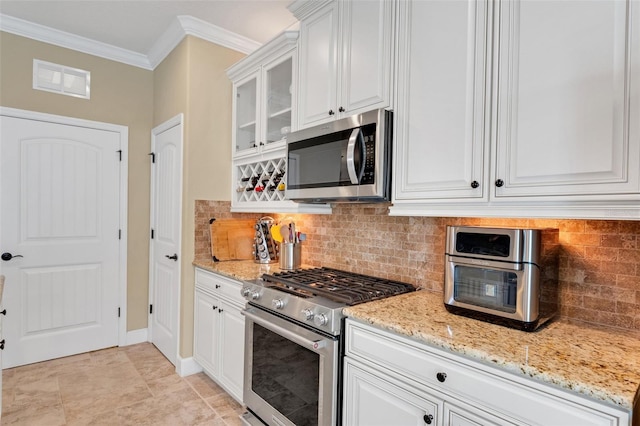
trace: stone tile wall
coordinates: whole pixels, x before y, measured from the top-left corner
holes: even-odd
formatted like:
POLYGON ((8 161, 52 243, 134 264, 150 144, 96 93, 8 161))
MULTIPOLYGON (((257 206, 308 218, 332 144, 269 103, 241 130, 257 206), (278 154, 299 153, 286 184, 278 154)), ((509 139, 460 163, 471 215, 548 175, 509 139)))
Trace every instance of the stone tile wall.
MULTIPOLYGON (((460 224, 469 225, 559 228, 559 278, 557 286, 560 313, 563 318, 618 328, 640 336, 640 221, 557 220, 462 218, 392 217, 387 214, 388 204, 336 205, 331 215, 269 215, 279 220, 294 220, 298 230, 307 234, 307 240, 302 245, 303 263, 307 265, 332 267, 407 282, 434 292, 443 292, 445 230, 447 225, 460 224)), ((230 214, 228 202, 196 201, 196 256, 210 256, 207 237, 200 222, 208 222, 209 217, 259 218, 260 215, 230 214)))

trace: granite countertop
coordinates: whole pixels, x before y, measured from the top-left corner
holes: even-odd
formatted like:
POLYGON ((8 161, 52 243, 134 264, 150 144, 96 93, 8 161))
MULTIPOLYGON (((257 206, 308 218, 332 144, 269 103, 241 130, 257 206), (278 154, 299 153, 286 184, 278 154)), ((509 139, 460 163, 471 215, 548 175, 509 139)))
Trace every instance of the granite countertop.
MULTIPOLYGON (((441 294, 424 291, 419 291, 345 308, 344 313, 348 316, 398 334, 410 337, 418 341, 528 377, 630 410, 640 402, 640 340, 626 336, 620 332, 586 327, 561 321, 554 321, 535 332, 525 332, 450 314, 444 307, 441 294)), ((281 272, 278 263, 260 264, 250 260, 217 262, 209 261, 193 261, 194 266, 238 280, 254 280, 263 274, 281 272)))
POLYGON ((441 294, 424 291, 419 291, 345 308, 345 314, 353 318, 439 348, 493 365, 514 373, 528 377, 630 410, 639 403, 640 377, 640 340, 615 331, 591 328, 560 321, 554 321, 535 332, 525 332, 450 314, 444 307, 441 294))
MULTIPOLYGON (((234 279, 246 281, 255 280, 265 273, 276 273, 282 271, 279 267, 279 263, 263 264, 256 263, 252 260, 235 260, 215 262, 211 260, 198 261, 198 260, 193 262, 194 266, 216 273, 222 274, 234 279)), ((308 266, 303 265, 304 268, 308 268, 308 266)))

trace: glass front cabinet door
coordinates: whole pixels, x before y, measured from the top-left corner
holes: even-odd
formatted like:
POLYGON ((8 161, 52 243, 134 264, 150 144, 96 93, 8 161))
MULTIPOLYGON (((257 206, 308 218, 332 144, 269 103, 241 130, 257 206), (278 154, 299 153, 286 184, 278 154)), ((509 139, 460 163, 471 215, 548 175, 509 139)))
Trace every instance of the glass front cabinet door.
POLYGON ((286 135, 292 130, 294 89, 294 72, 297 56, 297 31, 286 32, 230 68, 227 73, 233 83, 234 116, 233 121, 234 158, 243 157, 286 146, 286 135))

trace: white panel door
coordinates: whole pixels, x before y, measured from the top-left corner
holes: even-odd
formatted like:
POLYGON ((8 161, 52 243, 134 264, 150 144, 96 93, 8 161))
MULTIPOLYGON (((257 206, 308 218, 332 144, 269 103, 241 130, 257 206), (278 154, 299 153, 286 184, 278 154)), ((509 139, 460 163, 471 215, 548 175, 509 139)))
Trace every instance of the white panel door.
POLYGON ((3 325, 6 343, 2 366, 6 368, 118 345, 118 315, 120 256, 120 163, 121 136, 119 132, 12 117, 2 116, 0 152, 1 164, 0 182, 2 214, 0 236, 0 250, 18 257, 2 262, 1 269, 6 278, 3 305, 8 311, 3 325))
POLYGON ((239 308, 221 301, 219 309, 220 319, 221 323, 220 328, 220 342, 219 346, 220 352, 219 367, 220 365, 219 379, 239 402, 243 400, 244 378, 244 340, 245 324, 244 317, 241 313, 239 308))
POLYGON ((395 200, 468 198, 476 199, 488 196, 484 187, 487 171, 484 167, 488 134, 487 103, 490 97, 485 92, 488 67, 486 60, 490 43, 489 4, 484 0, 454 1, 402 1, 399 8, 399 56, 396 149, 395 160, 395 200))
POLYGON ((299 127, 304 128, 334 119, 336 114, 337 82, 337 50, 338 24, 337 3, 332 3, 301 23, 299 58, 300 63, 299 94, 299 127))
POLYGON ((381 376, 378 372, 374 372, 349 358, 345 358, 343 418, 345 425, 360 426, 423 426, 428 424, 437 425, 443 424, 437 419, 442 409, 442 401, 434 398, 434 401, 429 401, 402 387, 385 376, 381 376))
POLYGON ((150 252, 150 330, 152 343, 175 365, 177 356, 178 342, 178 328, 180 285, 181 212, 182 204, 182 148, 183 140, 182 117, 181 115, 153 129, 152 146, 155 161, 152 167, 152 199, 151 226, 153 230, 150 252))
POLYGON ((346 1, 342 3, 342 34, 340 54, 340 73, 337 80, 341 86, 339 99, 338 112, 348 116, 376 108, 383 108, 389 106, 392 81, 393 60, 392 51, 394 13, 395 1, 389 0, 381 1, 346 1))
POLYGON ((619 1, 601 0, 571 1, 558 0, 554 1, 514 1, 497 3, 499 20, 499 55, 495 74, 498 96, 496 104, 497 131, 496 136, 497 166, 494 178, 496 196, 546 196, 638 193, 640 189, 640 55, 640 3, 636 1, 619 1))

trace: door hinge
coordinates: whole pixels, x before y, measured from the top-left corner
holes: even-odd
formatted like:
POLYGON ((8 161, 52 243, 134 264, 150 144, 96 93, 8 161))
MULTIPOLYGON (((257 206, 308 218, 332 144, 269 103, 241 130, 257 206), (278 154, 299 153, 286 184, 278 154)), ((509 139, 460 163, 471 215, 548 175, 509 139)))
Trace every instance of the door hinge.
POLYGON ((121 316, 121 309, 122 308, 118 307, 118 318, 122 317, 121 316))
POLYGON ((152 227, 151 232, 151 239, 154 239, 154 230, 152 227))
POLYGON ((119 155, 119 160, 121 163, 122 159, 122 150, 118 150, 117 152, 119 155))
POLYGON ((153 312, 153 306, 154 305, 150 304, 150 308, 149 313, 152 314, 153 312))
POLYGON ((122 232, 120 228, 118 231, 118 239, 121 240, 122 234, 122 232))
POLYGON ((152 159, 152 163, 155 163, 156 154, 152 152, 147 155, 150 155, 152 159))

